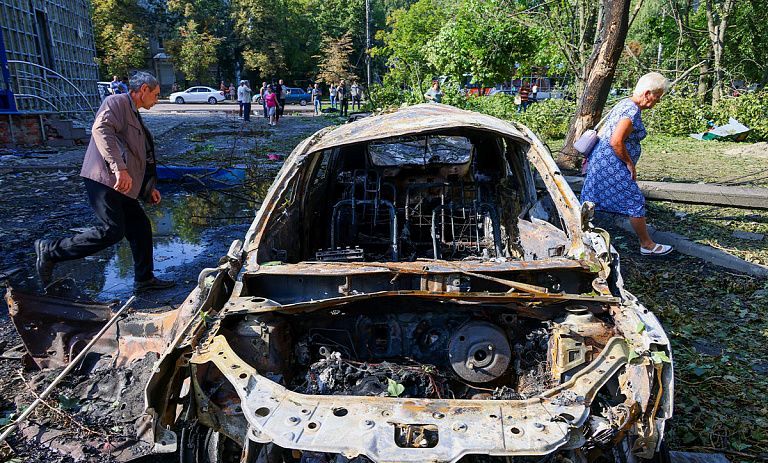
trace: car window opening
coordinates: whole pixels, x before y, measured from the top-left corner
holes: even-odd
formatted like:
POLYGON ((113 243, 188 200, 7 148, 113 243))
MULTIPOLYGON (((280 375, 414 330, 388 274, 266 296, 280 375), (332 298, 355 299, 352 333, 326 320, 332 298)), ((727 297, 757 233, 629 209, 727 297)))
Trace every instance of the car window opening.
POLYGON ((304 193, 298 202, 286 197, 278 203, 290 204, 273 225, 260 261, 298 262, 303 261, 343 262, 366 261, 414 261, 419 259, 466 260, 533 260, 562 256, 568 245, 568 239, 550 196, 539 181, 539 192, 533 186, 535 173, 524 155, 529 145, 480 130, 401 137, 339 147, 310 155, 310 167, 302 178, 296 180, 304 193))

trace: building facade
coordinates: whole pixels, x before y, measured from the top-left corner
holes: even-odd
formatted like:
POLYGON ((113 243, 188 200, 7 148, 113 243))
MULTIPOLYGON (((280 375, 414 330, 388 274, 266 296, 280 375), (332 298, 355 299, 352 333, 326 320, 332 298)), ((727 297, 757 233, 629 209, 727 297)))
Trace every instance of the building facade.
MULTIPOLYGON (((13 91, 16 110, 22 113, 67 113, 90 112, 99 102, 96 84, 98 73, 93 31, 88 0, 0 0, 0 27, 10 82, 3 82, 5 88, 13 91)), ((0 110, 13 111, 9 106, 0 110)))

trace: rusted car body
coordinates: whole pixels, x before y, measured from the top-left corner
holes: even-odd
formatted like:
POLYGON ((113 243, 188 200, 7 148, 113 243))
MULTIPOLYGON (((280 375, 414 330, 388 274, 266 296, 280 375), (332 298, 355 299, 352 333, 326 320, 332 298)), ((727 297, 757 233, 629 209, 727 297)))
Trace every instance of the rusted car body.
POLYGON ((547 148, 526 127, 435 103, 406 108, 320 131, 299 144, 287 159, 243 241, 234 243, 217 268, 205 269, 185 305, 163 319, 169 335, 145 389, 146 410, 139 432, 157 453, 179 451, 182 461, 412 462, 507 461, 509 457, 634 462, 660 458, 666 421, 672 415, 673 371, 669 342, 657 318, 624 289, 617 257, 607 233, 590 225, 591 205, 581 206, 556 166, 547 148))

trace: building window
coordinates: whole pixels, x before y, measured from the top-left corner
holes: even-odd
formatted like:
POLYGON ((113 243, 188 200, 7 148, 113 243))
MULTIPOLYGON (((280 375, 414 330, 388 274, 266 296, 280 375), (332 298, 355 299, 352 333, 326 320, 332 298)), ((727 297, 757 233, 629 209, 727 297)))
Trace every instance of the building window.
POLYGON ((52 39, 49 27, 46 13, 44 11, 35 9, 36 31, 36 38, 35 42, 38 54, 41 58, 41 64, 55 71, 55 64, 53 52, 52 39))

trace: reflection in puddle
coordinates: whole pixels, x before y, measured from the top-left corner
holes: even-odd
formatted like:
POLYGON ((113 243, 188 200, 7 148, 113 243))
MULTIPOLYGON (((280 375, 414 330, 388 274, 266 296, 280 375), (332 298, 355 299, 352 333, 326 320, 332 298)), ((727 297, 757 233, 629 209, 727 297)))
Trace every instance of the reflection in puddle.
MULTIPOLYGON (((104 282, 98 294, 98 299, 121 299, 131 295, 133 291, 133 261, 128 243, 124 241, 118 245, 115 255, 107 263, 104 272, 104 282)), ((189 264, 206 249, 205 245, 186 242, 179 238, 156 238, 154 242, 154 267, 156 276, 168 278, 165 273, 169 268, 189 264)))
MULTIPOLYGON (((156 276, 167 279, 178 278, 178 271, 173 268, 188 266, 215 244, 202 240, 203 234, 207 231, 234 224, 249 224, 255 215, 256 198, 226 192, 202 191, 192 193, 184 190, 166 188, 163 200, 158 207, 146 207, 146 212, 152 223, 154 248, 154 266, 156 276)), ((123 299, 131 295, 133 291, 133 261, 129 244, 124 240, 103 256, 106 260, 103 277, 89 285, 98 300, 123 299)))
MULTIPOLYGON (((170 185, 162 185, 163 199, 159 206, 147 206, 145 210, 152 223, 153 232, 155 273, 158 277, 166 279, 177 279, 179 284, 195 279, 199 271, 210 258, 212 264, 228 247, 232 239, 242 239, 243 230, 236 232, 238 236, 232 236, 232 230, 223 228, 232 225, 246 225, 251 223, 272 181, 270 175, 248 181, 243 189, 220 191, 201 190, 191 191, 170 185), (203 239, 207 232, 209 239, 203 239), (222 229, 221 235, 215 232, 222 229)), ((85 260, 62 265, 65 271, 82 282, 92 296, 99 300, 125 299, 133 293, 133 260, 127 240, 85 260)))

